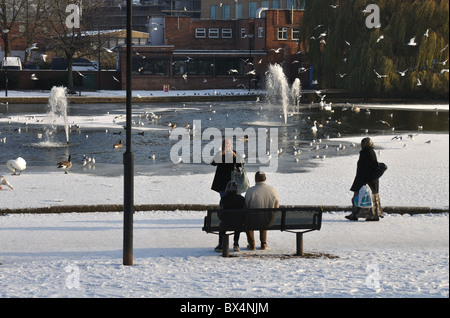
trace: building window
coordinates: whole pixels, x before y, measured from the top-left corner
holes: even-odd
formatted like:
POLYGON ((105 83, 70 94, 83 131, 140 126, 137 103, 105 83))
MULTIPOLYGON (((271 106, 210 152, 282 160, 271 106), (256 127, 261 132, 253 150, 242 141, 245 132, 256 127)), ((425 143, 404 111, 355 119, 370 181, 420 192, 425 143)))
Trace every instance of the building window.
POLYGON ((245 38, 246 36, 246 29, 245 28, 241 28, 241 38, 245 38))
POLYGON ((299 28, 293 28, 292 31, 292 40, 299 40, 300 38, 300 32, 299 28))
POLYGON ((210 6, 210 19, 213 20, 217 20, 218 18, 218 7, 217 5, 214 5, 210 6))
POLYGON ((213 63, 211 59, 196 59, 192 60, 189 60, 189 62, 185 60, 178 60, 174 61, 173 66, 173 71, 174 75, 180 76, 185 74, 192 75, 212 75, 212 65, 213 63))
POLYGON ((299 9, 304 10, 306 5, 306 0, 298 0, 300 1, 299 5, 299 9))
POLYGON ((219 29, 215 28, 211 28, 210 30, 209 28, 209 38, 219 38, 219 29))
POLYGON ((232 29, 222 29, 222 38, 232 38, 232 29))
POLYGON ((238 58, 217 58, 215 62, 215 67, 216 75, 222 75, 220 76, 228 75, 233 76, 244 75, 244 59, 238 58))
POLYGON ((231 6, 229 4, 226 4, 222 5, 222 19, 225 20, 230 20, 231 18, 231 6))
POLYGON ((206 29, 204 28, 196 28, 195 33, 195 37, 198 38, 206 38, 206 29))
POLYGON ((263 38, 264 34, 264 28, 262 27, 258 27, 258 36, 259 38, 263 38))
POLYGON ((272 9, 280 9, 280 0, 273 0, 272 3, 272 9))
POLYGON ((236 19, 242 19, 242 3, 237 3, 237 14, 236 19))
POLYGON ((162 59, 143 59, 140 57, 134 57, 132 63, 132 75, 167 75, 167 70, 168 60, 162 59))
POLYGON ((286 27, 281 27, 283 28, 278 28, 278 40, 287 40, 288 38, 288 32, 286 27))
POLYGON ((256 18, 257 4, 257 2, 249 2, 248 7, 248 18, 256 18))

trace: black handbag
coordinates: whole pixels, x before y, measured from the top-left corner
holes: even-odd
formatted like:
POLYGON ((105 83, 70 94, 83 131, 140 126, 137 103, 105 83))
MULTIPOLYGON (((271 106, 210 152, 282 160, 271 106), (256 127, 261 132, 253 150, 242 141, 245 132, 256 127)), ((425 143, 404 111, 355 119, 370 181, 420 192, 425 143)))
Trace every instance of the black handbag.
POLYGON ((379 161, 377 169, 373 172, 372 177, 372 181, 374 181, 380 178, 384 173, 387 169, 387 167, 384 163, 380 163, 379 161))

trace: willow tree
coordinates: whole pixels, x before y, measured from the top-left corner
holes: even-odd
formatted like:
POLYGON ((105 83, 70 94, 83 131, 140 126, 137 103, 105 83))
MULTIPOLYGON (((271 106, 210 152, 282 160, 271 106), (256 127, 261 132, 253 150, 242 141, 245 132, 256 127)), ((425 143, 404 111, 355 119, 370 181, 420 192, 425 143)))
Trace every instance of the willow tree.
POLYGON ((449 3, 445 0, 406 1, 402 0, 377 1, 341 0, 338 7, 332 7, 337 1, 323 0, 315 0, 306 2, 305 14, 301 28, 301 43, 308 49, 308 59, 314 70, 313 74, 321 86, 327 88, 344 88, 352 91, 355 95, 368 96, 414 97, 419 96, 448 97, 448 51, 449 3), (367 5, 375 3, 380 10, 379 19, 381 24, 374 27, 368 27, 366 22, 372 12, 364 12, 367 5))

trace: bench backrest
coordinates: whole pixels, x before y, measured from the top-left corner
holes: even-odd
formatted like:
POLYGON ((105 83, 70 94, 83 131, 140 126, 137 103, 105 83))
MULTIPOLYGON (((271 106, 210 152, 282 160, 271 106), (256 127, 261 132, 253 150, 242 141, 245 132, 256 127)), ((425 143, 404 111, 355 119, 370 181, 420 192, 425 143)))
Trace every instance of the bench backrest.
POLYGON ((321 230, 322 210, 320 207, 316 208, 306 207, 298 207, 296 208, 257 209, 231 210, 224 210, 220 209, 208 210, 204 222, 203 231, 209 232, 228 231, 270 230, 321 230))

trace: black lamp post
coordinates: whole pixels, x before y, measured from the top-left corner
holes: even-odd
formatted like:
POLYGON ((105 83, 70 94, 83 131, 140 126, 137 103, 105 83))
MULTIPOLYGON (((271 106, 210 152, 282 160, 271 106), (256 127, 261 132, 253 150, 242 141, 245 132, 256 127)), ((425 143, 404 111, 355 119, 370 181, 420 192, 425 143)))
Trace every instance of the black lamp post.
POLYGON ((8 97, 8 67, 6 67, 5 72, 5 97, 8 97))
POLYGON ((123 156, 124 170, 124 220, 123 243, 123 265, 133 265, 133 225, 134 203, 134 156, 131 150, 131 139, 132 117, 132 88, 131 73, 132 61, 131 57, 132 37, 132 0, 127 0, 127 35, 126 58, 126 150, 123 156))

